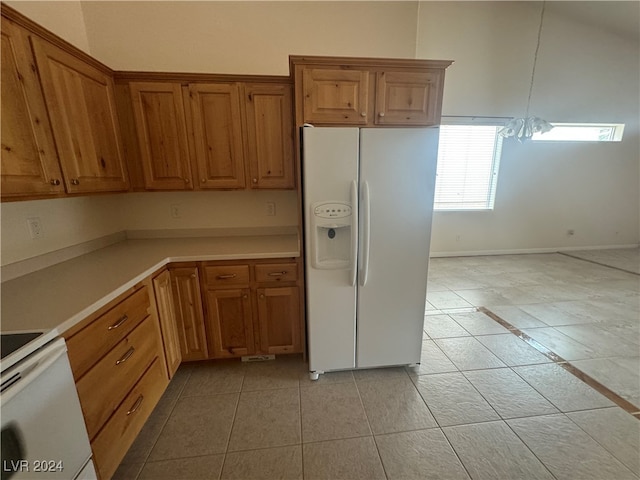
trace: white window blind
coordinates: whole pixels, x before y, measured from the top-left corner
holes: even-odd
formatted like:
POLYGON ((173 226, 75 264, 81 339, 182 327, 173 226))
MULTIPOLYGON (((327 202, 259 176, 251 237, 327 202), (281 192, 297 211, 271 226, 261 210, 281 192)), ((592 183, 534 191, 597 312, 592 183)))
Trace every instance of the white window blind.
POLYGON ((501 127, 493 125, 477 125, 441 125, 438 155, 434 210, 480 210, 493 208, 502 143, 502 137, 496 134, 501 127))

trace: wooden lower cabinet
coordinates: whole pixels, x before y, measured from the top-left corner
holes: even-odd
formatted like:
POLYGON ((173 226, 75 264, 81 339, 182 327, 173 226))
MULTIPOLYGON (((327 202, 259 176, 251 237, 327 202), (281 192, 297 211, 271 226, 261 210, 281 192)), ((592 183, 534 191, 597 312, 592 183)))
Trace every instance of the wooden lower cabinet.
POLYGON ((109 422, 91 442, 94 456, 94 463, 99 474, 101 480, 110 479, 113 475, 127 452, 155 407, 167 386, 168 382, 160 358, 156 358, 128 394, 114 413, 109 422))
POLYGON ((207 298, 208 314, 207 328, 209 333, 208 342, 212 358, 227 358, 255 354, 250 294, 248 287, 243 289, 222 289, 208 290, 206 294, 207 298))
POLYGON ((197 267, 185 267, 183 268, 171 268, 170 272, 175 312, 175 323, 177 330, 182 359, 186 361, 201 360, 209 358, 207 345, 200 285, 197 267))
POLYGON ((153 289, 155 296, 155 302, 157 309, 157 315, 160 323, 163 345, 165 354, 167 373, 169 379, 173 377, 182 360, 181 351, 175 312, 173 296, 171 285, 171 277, 168 270, 164 270, 163 272, 153 278, 153 289))
POLYGON ((267 354, 281 354, 298 352, 302 351, 301 340, 301 331, 299 309, 299 291, 298 286, 293 287, 257 288, 258 320, 260 328, 260 350, 267 354))
POLYGON ((149 281, 145 280, 120 296, 64 333, 72 369, 93 453, 93 459, 101 480, 110 479, 156 405, 168 384, 160 324, 149 281))
POLYGON ((207 318, 206 323, 210 358, 226 358, 257 354, 281 354, 302 352, 302 337, 299 278, 301 278, 298 261, 291 259, 276 259, 267 261, 253 260, 243 264, 235 264, 224 262, 203 265, 203 279, 206 291, 207 318))

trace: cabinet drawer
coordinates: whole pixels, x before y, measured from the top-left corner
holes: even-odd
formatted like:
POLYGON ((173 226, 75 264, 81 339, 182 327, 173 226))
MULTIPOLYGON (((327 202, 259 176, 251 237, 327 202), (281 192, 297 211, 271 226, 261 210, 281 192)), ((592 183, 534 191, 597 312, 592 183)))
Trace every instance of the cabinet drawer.
POLYGON ((160 398, 168 383, 163 371, 161 359, 157 357, 142 377, 128 394, 105 426, 92 443, 92 448, 94 455, 94 461, 100 478, 105 479, 111 478, 128 449, 135 439, 160 398))
POLYGON ((231 265, 227 266, 211 266, 205 267, 207 288, 216 287, 216 288, 228 286, 245 286, 249 284, 249 265, 231 265))
POLYGON ((259 264, 255 265, 255 277, 256 281, 261 283, 266 282, 294 282, 298 279, 297 270, 297 265, 294 263, 283 263, 279 264, 259 264))
POLYGON ((91 369, 76 384, 86 423, 89 438, 93 438, 122 401, 123 397, 138 380, 159 352, 157 327, 152 316, 149 316, 124 339, 117 345, 91 369))
POLYGON ((147 316, 150 303, 147 288, 143 287, 131 295, 76 334, 67 339, 68 353, 73 373, 76 380, 80 378, 94 364, 124 338, 147 316))

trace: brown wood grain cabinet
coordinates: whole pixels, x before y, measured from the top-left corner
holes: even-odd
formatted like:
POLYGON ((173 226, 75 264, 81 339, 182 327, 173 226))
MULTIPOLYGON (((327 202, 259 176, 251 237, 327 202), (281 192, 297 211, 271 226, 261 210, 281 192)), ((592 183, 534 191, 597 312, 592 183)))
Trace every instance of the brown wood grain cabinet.
POLYGON ((377 72, 376 81, 375 124, 380 125, 435 125, 440 121, 439 104, 441 100, 444 73, 443 69, 430 69, 422 72, 388 71, 377 72))
POLYGON ((348 70, 337 68, 304 68, 302 72, 303 103, 305 122, 323 124, 366 125, 369 121, 369 72, 365 70, 348 70))
POLYGON ((296 92, 296 125, 307 123, 322 125, 346 125, 376 127, 393 126, 427 126, 440 124, 445 69, 452 61, 427 60, 377 59, 337 57, 309 57, 291 56, 290 61, 296 92))
POLYGON ((193 190, 192 176, 187 139, 187 132, 181 85, 173 82, 131 82, 129 86, 134 114, 140 156, 139 160, 142 165, 145 188, 151 190, 193 190))
POLYGON ((229 358, 255 354, 252 307, 249 288, 228 288, 224 289, 219 288, 206 290, 208 315, 207 322, 209 349, 211 358, 229 358))
POLYGON ((23 195, 47 195, 64 193, 65 189, 47 110, 41 90, 34 59, 31 52, 28 32, 2 16, 1 31, 1 113, 2 117, 1 146, 1 160, 2 164, 0 189, 3 199, 23 195))
POLYGON ((67 193, 87 193, 128 190, 129 184, 122 152, 119 125, 115 107, 114 84, 110 74, 86 62, 65 50, 37 36, 32 36, 31 40, 61 165, 67 193))
POLYGON ((209 358, 207 345, 200 285, 197 267, 170 268, 171 281, 175 310, 175 318, 182 360, 184 361, 203 360, 209 358))
POLYGON ((152 304, 153 295, 146 281, 130 289, 64 333, 72 369, 93 453, 93 459, 100 478, 110 479, 168 385, 160 325, 152 304))
POLYGON ((302 318, 300 306, 300 265, 296 260, 288 259, 276 260, 252 260, 242 264, 235 264, 227 262, 213 264, 207 263, 203 265, 207 311, 207 331, 209 346, 210 358, 225 358, 256 354, 281 354, 302 352, 302 318))
POLYGON ((245 134, 246 154, 251 181, 251 188, 271 188, 288 189, 294 187, 293 130, 292 89, 290 85, 265 84, 250 83, 243 86, 244 109, 246 130, 245 134))
POLYGON ((157 314, 160 324, 168 378, 171 379, 178 368, 182 360, 181 350, 177 324, 176 319, 176 311, 172 289, 170 272, 165 270, 153 278, 152 282, 157 310, 157 314))
POLYGON ((298 286, 290 286, 288 287, 275 287, 257 288, 256 293, 258 309, 258 323, 260 327, 260 352, 267 354, 278 354, 293 353, 302 351, 299 303, 300 296, 298 286))

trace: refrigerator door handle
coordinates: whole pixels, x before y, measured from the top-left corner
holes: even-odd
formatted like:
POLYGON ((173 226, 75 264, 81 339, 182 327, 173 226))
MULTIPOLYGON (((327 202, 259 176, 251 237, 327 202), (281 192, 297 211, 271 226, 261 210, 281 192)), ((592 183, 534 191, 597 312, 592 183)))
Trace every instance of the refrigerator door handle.
POLYGON ((370 244, 370 194, 368 182, 365 181, 363 187, 363 228, 364 232, 362 233, 363 237, 362 262, 362 270, 360 278, 360 286, 365 286, 367 282, 369 266, 370 244))
POLYGON ((351 198, 352 221, 351 226, 351 258, 352 266, 350 276, 350 286, 356 286, 358 263, 357 259, 358 249, 358 190, 357 181, 353 180, 351 184, 350 194, 351 198))

